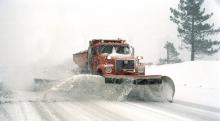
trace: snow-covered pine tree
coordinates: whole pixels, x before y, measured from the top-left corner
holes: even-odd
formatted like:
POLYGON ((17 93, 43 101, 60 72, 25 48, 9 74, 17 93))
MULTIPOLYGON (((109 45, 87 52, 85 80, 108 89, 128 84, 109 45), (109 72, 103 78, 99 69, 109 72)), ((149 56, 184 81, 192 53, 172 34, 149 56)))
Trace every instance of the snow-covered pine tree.
POLYGON ((220 27, 217 29, 214 28, 214 23, 210 24, 209 25, 208 21, 213 15, 213 13, 207 14, 205 12, 205 8, 201 8, 202 3, 203 5, 204 0, 180 0, 179 4, 177 9, 170 8, 171 12, 170 20, 177 24, 178 28, 178 35, 182 40, 184 48, 190 50, 191 54, 191 61, 195 61, 196 55, 206 54, 204 55, 211 55, 217 52, 220 48, 220 41, 212 40, 210 37, 210 35, 218 34, 220 31, 220 27))

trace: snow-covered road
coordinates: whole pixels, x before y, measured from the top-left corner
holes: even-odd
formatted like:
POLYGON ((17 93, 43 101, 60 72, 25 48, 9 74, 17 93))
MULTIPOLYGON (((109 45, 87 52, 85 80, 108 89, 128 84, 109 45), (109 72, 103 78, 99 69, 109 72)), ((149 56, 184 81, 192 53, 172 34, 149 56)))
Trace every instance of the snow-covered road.
POLYGON ((21 101, 4 103, 0 104, 0 117, 1 121, 163 121, 209 121, 216 121, 220 120, 220 111, 218 108, 214 108, 206 106, 198 105, 177 100, 175 103, 148 102, 134 101, 115 102, 111 101, 92 100, 88 101, 70 100, 72 101, 45 102, 41 101, 21 101))

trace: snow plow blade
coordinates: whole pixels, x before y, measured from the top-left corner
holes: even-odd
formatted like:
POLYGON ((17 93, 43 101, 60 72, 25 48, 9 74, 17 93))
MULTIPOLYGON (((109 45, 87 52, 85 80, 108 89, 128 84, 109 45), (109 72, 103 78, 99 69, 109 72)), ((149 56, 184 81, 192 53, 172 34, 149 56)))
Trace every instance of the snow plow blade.
POLYGON ((35 78, 34 77, 34 82, 37 83, 48 83, 56 81, 56 80, 45 79, 35 78))
MULTIPOLYGON (((126 86, 127 88, 129 84, 130 85, 129 89, 124 89, 126 90, 130 90, 126 92, 127 94, 123 96, 132 97, 136 97, 139 99, 148 100, 150 99, 162 101, 166 101, 173 102, 173 98, 175 93, 175 87, 174 83, 172 79, 166 76, 156 75, 151 75, 147 76, 137 75, 136 76, 132 75, 131 76, 127 75, 126 76, 120 75, 108 75, 103 77, 105 77, 105 84, 110 85, 128 85, 126 86)), ((125 88, 125 86, 122 86, 122 88, 125 88)))
POLYGON ((45 79, 38 78, 34 78, 34 90, 37 91, 42 91, 47 89, 51 87, 56 83, 60 81, 55 80, 45 79))
POLYGON ((131 76, 127 75, 125 76, 121 75, 123 76, 119 75, 120 76, 114 75, 110 75, 112 76, 104 76, 105 78, 105 83, 120 84, 121 84, 127 81, 133 81, 130 83, 137 85, 148 85, 157 84, 161 84, 162 82, 162 77, 160 75, 146 76, 133 76, 133 75, 131 76))

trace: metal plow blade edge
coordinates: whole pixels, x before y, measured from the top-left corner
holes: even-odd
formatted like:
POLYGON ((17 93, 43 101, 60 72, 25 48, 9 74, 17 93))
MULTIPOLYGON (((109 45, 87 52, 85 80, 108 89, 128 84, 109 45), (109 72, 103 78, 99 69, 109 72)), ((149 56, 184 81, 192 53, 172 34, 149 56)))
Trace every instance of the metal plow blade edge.
POLYGON ((109 90, 108 88, 112 88, 112 92, 120 94, 122 96, 118 99, 122 100, 125 99, 139 99, 143 100, 160 101, 164 101, 173 102, 173 98, 175 93, 175 87, 174 83, 172 79, 166 76, 138 76, 134 77, 124 76, 108 76, 106 77, 105 78, 105 84, 111 86, 107 86, 107 90, 109 90))

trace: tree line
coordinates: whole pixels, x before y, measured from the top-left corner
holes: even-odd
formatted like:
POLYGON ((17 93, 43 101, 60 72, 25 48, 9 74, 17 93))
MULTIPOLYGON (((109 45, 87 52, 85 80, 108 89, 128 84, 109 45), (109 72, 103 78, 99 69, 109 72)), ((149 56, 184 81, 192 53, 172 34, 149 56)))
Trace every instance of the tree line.
MULTIPOLYGON (((206 13, 206 9, 201 7, 203 6, 204 0, 180 0, 178 5, 177 8, 170 8, 171 15, 170 16, 170 21, 171 21, 177 25, 178 38, 181 40, 182 45, 181 49, 187 49, 190 53, 190 60, 192 61, 196 60, 199 56, 204 55, 212 55, 220 50, 220 42, 219 40, 215 40, 210 36, 218 34, 220 31, 220 27, 216 28, 214 23, 210 23, 208 20, 215 14, 211 13, 206 13)), ((172 42, 167 41, 164 46, 164 47, 166 51, 166 58, 160 58, 159 60, 159 64, 174 63, 182 62, 180 61, 182 60, 178 57, 179 53, 172 42)))

